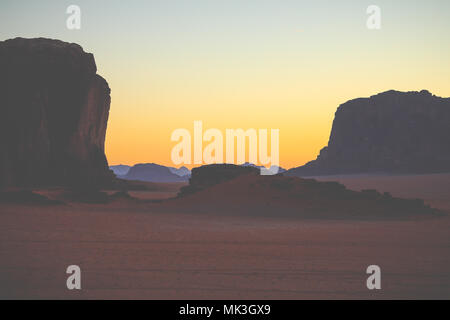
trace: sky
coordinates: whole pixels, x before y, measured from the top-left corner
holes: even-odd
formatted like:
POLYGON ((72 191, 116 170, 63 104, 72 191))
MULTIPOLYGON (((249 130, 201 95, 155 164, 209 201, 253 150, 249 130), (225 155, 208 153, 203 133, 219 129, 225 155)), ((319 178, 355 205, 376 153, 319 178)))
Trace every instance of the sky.
POLYGON ((47 37, 80 44, 86 52, 94 53, 99 74, 107 80, 111 88, 112 101, 106 141, 106 154, 110 165, 152 162, 172 166, 171 151, 177 142, 171 141, 171 132, 182 127, 193 133, 194 121, 202 120, 204 129, 217 128, 225 134, 225 129, 279 129, 280 165, 287 168, 298 166, 316 158, 321 148, 327 145, 335 111, 339 105, 351 99, 370 96, 387 90, 412 91, 426 89, 439 96, 450 97, 450 0, 403 0, 279 1, 253 0, 130 1, 107 0, 36 1, 2 0, 0 4, 0 40, 18 37, 47 37), (66 27, 67 7, 74 4, 81 8, 81 30, 70 30, 66 27), (365 24, 369 16, 365 11, 370 4, 381 8, 381 30, 369 30, 365 24))

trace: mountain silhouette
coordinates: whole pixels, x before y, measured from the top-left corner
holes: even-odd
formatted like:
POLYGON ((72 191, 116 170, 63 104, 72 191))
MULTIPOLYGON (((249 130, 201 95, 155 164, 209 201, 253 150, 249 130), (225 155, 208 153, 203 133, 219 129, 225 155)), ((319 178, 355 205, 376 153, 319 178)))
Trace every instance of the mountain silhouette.
POLYGON ((172 172, 171 169, 174 169, 168 167, 152 163, 148 163, 146 164, 138 164, 130 168, 126 174, 122 176, 118 176, 119 178, 129 180, 136 180, 152 182, 183 182, 189 180, 189 175, 181 176, 172 172))
POLYGON ((113 166, 108 167, 113 171, 116 176, 123 176, 127 174, 131 167, 132 166, 124 165, 117 165, 113 166))
POLYGON ((187 168, 184 166, 183 166, 179 168, 169 167, 168 167, 171 172, 181 177, 189 177, 191 175, 191 171, 187 168))

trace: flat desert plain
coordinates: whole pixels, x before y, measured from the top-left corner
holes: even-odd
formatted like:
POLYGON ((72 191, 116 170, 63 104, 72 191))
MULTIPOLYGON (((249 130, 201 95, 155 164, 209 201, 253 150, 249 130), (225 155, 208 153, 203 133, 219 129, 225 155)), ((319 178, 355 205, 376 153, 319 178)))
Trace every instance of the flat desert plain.
MULTIPOLYGON (((5 299, 283 299, 450 299, 450 218, 446 216, 425 218, 353 220, 333 219, 324 220, 268 217, 231 216, 175 212, 163 204, 153 203, 137 203, 124 198, 105 205, 73 203, 65 205, 0 205, 0 298, 5 299), (366 267, 377 264, 381 269, 381 290, 368 290, 366 286, 366 267), (66 268, 70 265, 78 265, 81 269, 81 290, 68 290, 66 268)), ((395 196, 422 198, 431 205, 450 212, 450 175, 420 175, 414 176, 372 176, 320 177, 321 180, 337 180, 353 189, 377 189, 382 192, 389 191, 395 196)), ((148 199, 165 198, 176 193, 140 191, 132 195, 148 199)))

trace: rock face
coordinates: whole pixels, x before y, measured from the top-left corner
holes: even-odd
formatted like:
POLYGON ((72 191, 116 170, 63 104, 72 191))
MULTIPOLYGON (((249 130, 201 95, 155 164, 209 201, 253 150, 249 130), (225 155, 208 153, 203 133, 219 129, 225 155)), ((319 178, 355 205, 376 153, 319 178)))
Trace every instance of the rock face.
POLYGON ((367 98, 362 98, 349 101, 339 106, 336 113, 328 146, 322 149, 316 160, 310 162, 303 166, 289 170, 286 174, 302 176, 355 173, 427 173, 450 172, 450 98, 440 98, 424 90, 420 92, 407 92, 389 91, 367 98))
POLYGON ((107 82, 96 73, 96 66, 93 54, 85 53, 79 45, 48 39, 29 39, 18 38, 0 42, 0 186, 49 185, 93 185, 102 184, 114 178, 113 173, 109 171, 104 151, 104 144, 110 105, 110 89, 107 82))

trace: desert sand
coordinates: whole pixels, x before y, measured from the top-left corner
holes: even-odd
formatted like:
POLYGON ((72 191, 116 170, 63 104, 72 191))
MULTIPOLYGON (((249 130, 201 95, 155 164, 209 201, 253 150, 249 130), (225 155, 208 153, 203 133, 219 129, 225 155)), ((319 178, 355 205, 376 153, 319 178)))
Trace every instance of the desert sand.
MULTIPOLYGON (((176 212, 160 203, 137 203, 124 198, 109 204, 92 204, 70 203, 66 205, 33 206, 29 205, 0 205, 0 298, 5 299, 219 299, 406 299, 425 298, 450 299, 450 217, 410 218, 393 220, 315 219, 214 215, 176 212), (366 267, 373 264, 380 265, 382 273, 382 289, 373 291, 366 289, 366 267), (66 287, 66 268, 70 265, 79 265, 82 273, 81 290, 69 291, 66 287)), ((430 205, 450 212, 450 174, 394 177, 321 177, 325 180, 339 180, 350 188, 359 189, 374 188, 404 197, 421 197, 430 205)), ((133 192, 134 196, 150 199, 166 198, 176 194, 176 187, 161 190, 133 192)))
POLYGON ((341 183, 351 190, 359 191, 363 189, 374 189, 380 192, 389 192, 394 196, 404 198, 421 198, 434 207, 450 212, 450 173, 443 173, 441 174, 405 175, 369 175, 365 174, 359 175, 345 175, 325 176, 311 177, 319 181, 336 181, 341 183))

